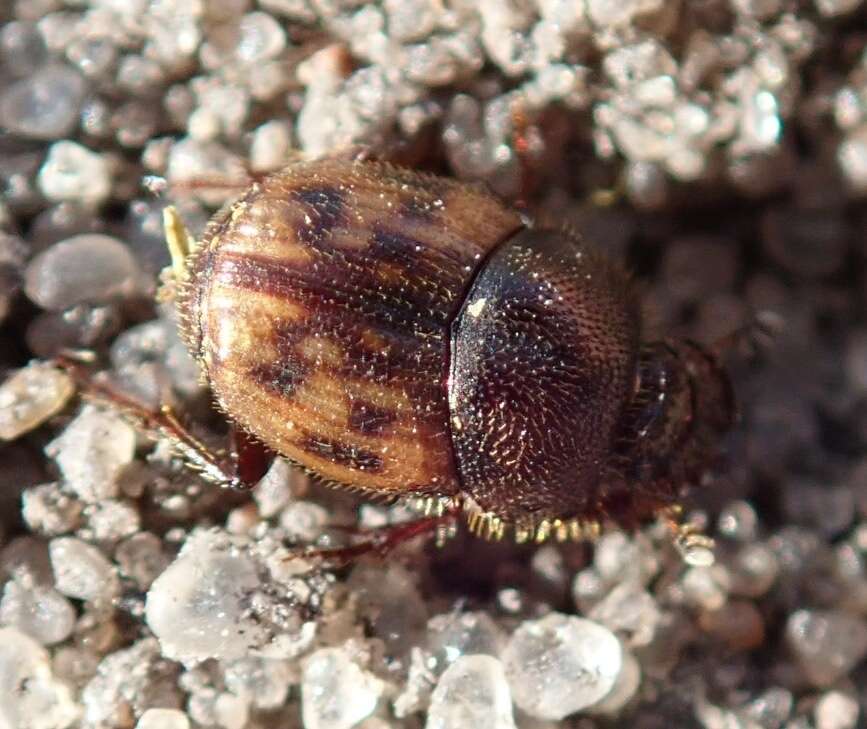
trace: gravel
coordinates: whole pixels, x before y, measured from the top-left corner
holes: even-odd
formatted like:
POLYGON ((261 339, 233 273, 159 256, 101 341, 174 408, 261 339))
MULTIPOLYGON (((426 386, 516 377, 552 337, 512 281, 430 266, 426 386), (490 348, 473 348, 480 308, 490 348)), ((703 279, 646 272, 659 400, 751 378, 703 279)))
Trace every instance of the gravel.
POLYGON ((383 0, 86 1, 18 0, 0 10, 0 452, 0 726, 33 729, 260 729, 275 726, 333 729, 500 727, 698 727, 702 729, 855 729, 867 718, 867 65, 864 0, 711 0, 673 5, 659 0, 383 0), (326 489, 279 459, 251 496, 216 490, 179 465, 166 441, 146 439, 118 411, 74 398, 72 380, 45 360, 63 351, 90 350, 119 386, 150 404, 172 403, 209 438, 220 437, 194 364, 178 338, 173 312, 154 300, 160 269, 168 263, 160 222, 166 201, 176 204, 193 233, 254 174, 349 145, 368 145, 524 200, 535 215, 564 221, 632 269, 645 301, 646 329, 713 341, 759 313, 782 324, 774 340, 728 358, 741 413, 723 460, 685 505, 717 543, 715 565, 684 565, 662 524, 604 533, 594 545, 493 546, 459 534, 441 549, 414 543, 386 561, 369 560, 332 573, 290 551, 311 542, 336 543, 347 526, 369 527, 407 517, 406 505, 382 506, 326 489))

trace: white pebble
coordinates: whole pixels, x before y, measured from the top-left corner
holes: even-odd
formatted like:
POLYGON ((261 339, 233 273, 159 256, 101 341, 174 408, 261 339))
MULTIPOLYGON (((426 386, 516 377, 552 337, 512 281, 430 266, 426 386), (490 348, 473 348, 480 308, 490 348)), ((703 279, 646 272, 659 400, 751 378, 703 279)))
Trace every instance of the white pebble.
POLYGON ((347 582, 357 602, 358 613, 368 623, 371 637, 382 639, 390 653, 402 654, 416 644, 423 633, 428 615, 427 604, 419 592, 417 585, 417 576, 401 564, 393 562, 384 568, 361 564, 355 567, 347 582))
POLYGON ((815 723, 816 729, 853 729, 857 725, 860 711, 857 699, 840 691, 829 691, 822 696, 817 703, 814 710, 815 723))
POLYGON ((707 610, 719 610, 726 602, 730 586, 730 575, 721 565, 715 565, 711 567, 692 567, 685 572, 682 578, 682 585, 685 598, 689 604, 695 605, 707 610))
POLYGON ((286 700, 290 685, 295 680, 295 665, 287 661, 256 657, 251 657, 232 662, 224 668, 224 678, 227 689, 237 696, 243 697, 249 700, 255 708, 263 710, 272 710, 280 707, 286 700))
POLYGON ((289 161, 292 148, 292 137, 291 126, 282 121, 273 120, 263 124, 257 128, 253 134, 250 150, 250 166, 255 171, 270 171, 279 169, 289 161))
POLYGON ((631 652, 624 650, 623 667, 611 692, 592 707, 592 713, 610 716, 617 716, 636 694, 641 683, 641 665, 631 652))
POLYGON ((100 660, 94 673, 81 691, 81 699, 85 713, 83 725, 89 729, 108 727, 129 727, 132 722, 131 713, 141 713, 153 703, 165 706, 177 706, 180 700, 179 692, 166 681, 165 661, 159 656, 159 644, 153 637, 139 640, 128 647, 110 653, 100 660))
POLYGON ((79 113, 86 91, 86 85, 80 74, 67 66, 60 64, 50 64, 32 75, 8 87, 0 97, 0 125, 11 133, 38 139, 55 139, 73 131, 79 118, 79 113))
POLYGON ((642 537, 638 536, 632 539, 621 531, 611 531, 603 534, 596 543, 594 554, 594 565, 601 578, 606 582, 613 583, 632 581, 643 584, 657 572, 658 566, 654 552, 642 537))
POLYGON ((814 685, 823 686, 830 685, 846 674, 867 655, 867 621, 860 617, 840 611, 804 610, 791 613, 786 625, 786 638, 807 677, 814 685))
POLYGON ((434 0, 384 0, 383 5, 387 14, 388 30, 390 37, 404 43, 424 39, 431 34, 436 27, 440 14, 445 12, 444 7, 434 0))
POLYGON ((221 693, 217 698, 214 704, 215 717, 218 725, 224 729, 243 729, 247 723, 249 716, 249 701, 245 698, 236 696, 231 693, 221 693))
POLYGON ((837 159, 843 173, 852 187, 859 193, 867 193, 867 125, 862 125, 851 132, 840 144, 837 151, 837 159))
POLYGON ((203 107, 199 107, 192 112, 187 123, 187 128, 190 138, 203 143, 216 139, 219 135, 221 130, 219 115, 212 109, 203 107))
POLYGON ((96 207, 109 197, 111 190, 111 173, 109 165, 104 156, 74 142, 63 140, 52 145, 38 175, 38 185, 43 194, 49 199, 55 201, 73 201, 88 207, 96 207))
POLYGON ((140 530, 140 514, 132 504, 114 499, 106 499, 96 503, 89 504, 85 510, 86 525, 89 531, 88 538, 100 542, 114 542, 134 534, 140 530))
POLYGON ((662 0, 590 0, 587 4, 587 15, 593 23, 600 26, 617 26, 624 27, 629 25, 635 17, 655 12, 663 5, 662 0))
POLYGON ((12 729, 64 729, 71 726, 78 718, 80 710, 73 700, 70 688, 53 676, 48 652, 33 639, 13 628, 2 628, 0 632, 0 727, 12 729))
POLYGON ((502 651, 505 641, 505 636, 503 631, 486 612, 452 612, 432 617, 427 623, 427 648, 437 660, 437 669, 441 670, 462 656, 467 655, 483 654, 498 657, 502 651))
POLYGON ((652 642, 661 619, 661 613, 653 596, 647 591, 632 583, 624 583, 613 588, 588 614, 591 619, 605 625, 609 628, 629 635, 629 644, 633 646, 647 645, 652 642))
POLYGON ((63 372, 47 364, 35 361, 16 371, 0 385, 0 440, 12 440, 33 429, 62 409, 75 391, 71 378, 63 372))
POLYGON ((396 718, 402 719, 421 710, 429 704, 430 698, 436 683, 436 677, 432 669, 431 663, 436 659, 432 658, 429 653, 416 646, 410 649, 408 670, 406 682, 398 695, 392 699, 392 709, 396 718))
POLYGON ((91 602, 105 604, 119 593, 119 580, 114 567, 96 547, 74 537, 62 537, 51 540, 49 547, 49 552, 57 590, 67 596, 91 602))
POLYGON ((525 712, 539 719, 560 720, 601 700, 611 691, 622 669, 623 651, 620 642, 610 630, 592 621, 556 613, 552 613, 538 620, 525 622, 514 632, 503 654, 506 673, 515 703, 525 712))
POLYGON ((265 629, 248 610, 250 597, 261 585, 254 562, 238 550, 226 545, 219 535, 204 531, 189 538, 178 558, 153 582, 146 601, 146 622, 160 641, 164 655, 175 660, 191 664, 212 658, 223 660, 233 660, 245 657, 254 649, 263 645, 267 637, 265 629))
POLYGON ((145 711, 140 718, 136 725, 136 729, 189 729, 190 725, 189 719, 184 712, 174 709, 152 708, 145 711))
POLYGON ((226 517, 225 526, 226 531, 234 535, 243 535, 248 533, 261 523, 259 519, 259 515, 255 505, 251 503, 247 503, 231 511, 226 517))
POLYGON ((245 15, 241 20, 239 26, 240 36, 235 52, 237 57, 242 63, 251 64, 257 64, 278 56, 284 49, 286 45, 286 37, 283 28, 271 15, 261 12, 252 12, 245 15))
POLYGON ((287 538, 298 542, 311 542, 320 536, 328 520, 328 511, 321 505, 306 501, 296 501, 288 504, 285 509, 281 512, 279 520, 280 524, 286 531, 287 538))
POLYGON ((290 480, 295 469, 283 458, 275 458, 267 473, 252 492, 253 497, 258 507, 259 514, 264 518, 268 518, 277 514, 292 500, 292 491, 290 487, 290 480))
POLYGON ((309 657, 304 668, 301 687, 302 718, 305 729, 349 729, 373 713, 384 688, 383 683, 376 677, 362 669, 344 650, 335 648, 322 648, 309 657))
POLYGON ((33 584, 31 579, 11 579, 6 584, 0 604, 0 623, 16 628, 30 636, 43 645, 51 645, 65 640, 73 631, 76 620, 76 612, 70 602, 54 588, 45 585, 33 584))
POLYGON ((56 460, 64 478, 66 487, 75 493, 84 502, 94 502, 115 497, 119 494, 118 478, 122 470, 133 460, 136 438, 135 430, 119 415, 88 405, 81 412, 67 427, 60 436, 46 446, 45 450, 48 455, 56 460))
POLYGON ((733 5, 739 13, 761 20, 765 20, 772 17, 778 13, 782 4, 780 0, 733 0, 733 5))
MULTIPOLYGON (((203 142, 187 136, 174 143, 169 154, 166 176, 171 184, 182 184, 186 182, 206 180, 215 182, 226 181, 233 184, 245 179, 245 168, 240 157, 231 152, 217 142, 203 142)), ((197 196, 204 201, 217 205, 222 204, 227 196, 225 190, 210 190, 206 189, 197 190, 197 196)))
POLYGON ((139 290, 141 278, 140 269, 130 249, 119 240, 107 235, 88 233, 73 236, 57 243, 35 257, 29 264, 25 272, 25 292, 32 301, 43 308, 54 311, 62 311, 81 303, 101 303, 131 296, 139 290))
POLYGON ((464 729, 468 727, 485 727, 491 729, 515 729, 510 691, 502 663, 496 658, 486 655, 468 655, 460 657, 446 669, 433 692, 427 718, 426 729, 464 729))
POLYGON ((829 17, 840 16, 851 12, 857 8, 863 0, 815 0, 815 4, 821 15, 829 17))
POLYGON ((22 515, 26 524, 32 531, 48 536, 57 536, 71 532, 79 526, 81 519, 82 503, 61 489, 60 484, 52 482, 47 484, 42 484, 26 489, 22 496, 22 515))

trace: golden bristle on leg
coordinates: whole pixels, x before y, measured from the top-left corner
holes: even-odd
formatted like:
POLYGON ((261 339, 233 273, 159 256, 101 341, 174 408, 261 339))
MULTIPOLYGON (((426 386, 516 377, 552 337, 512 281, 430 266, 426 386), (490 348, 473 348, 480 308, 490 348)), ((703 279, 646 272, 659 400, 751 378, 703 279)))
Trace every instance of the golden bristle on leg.
POLYGON ((715 561, 715 556, 714 552, 715 544, 714 540, 701 532, 701 527, 693 522, 684 522, 683 517, 683 510, 681 506, 675 505, 664 510, 661 515, 666 524, 673 534, 673 542, 685 563, 691 566, 706 567, 713 565, 715 561))

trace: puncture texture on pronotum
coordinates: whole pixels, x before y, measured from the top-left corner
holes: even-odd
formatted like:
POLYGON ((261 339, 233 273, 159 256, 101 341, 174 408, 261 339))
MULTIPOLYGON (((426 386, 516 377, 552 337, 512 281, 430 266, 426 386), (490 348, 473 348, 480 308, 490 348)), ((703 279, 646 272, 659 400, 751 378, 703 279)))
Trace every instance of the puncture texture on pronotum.
POLYGON ((593 538, 606 523, 629 529, 657 516, 667 520, 687 561, 703 564, 713 560, 710 541, 679 520, 682 491, 705 473, 735 415, 731 386, 715 351, 684 339, 645 340, 635 291, 624 269, 567 229, 537 225, 479 185, 424 174, 372 160, 331 157, 297 162, 256 182, 212 218, 200 240, 192 240, 173 208, 166 209, 165 228, 173 264, 164 274, 163 298, 174 301, 182 335, 218 405, 233 425, 234 443, 228 454, 209 449, 184 427, 169 407, 154 412, 94 382, 84 385, 136 415, 146 429, 168 437, 185 460, 212 482, 235 487, 254 486, 275 453, 282 455, 326 482, 374 496, 407 500, 422 512, 416 520, 380 529, 345 548, 318 551, 322 557, 343 560, 370 551, 384 551, 416 534, 449 532, 462 512, 473 534, 494 540, 510 533, 518 542, 593 538))

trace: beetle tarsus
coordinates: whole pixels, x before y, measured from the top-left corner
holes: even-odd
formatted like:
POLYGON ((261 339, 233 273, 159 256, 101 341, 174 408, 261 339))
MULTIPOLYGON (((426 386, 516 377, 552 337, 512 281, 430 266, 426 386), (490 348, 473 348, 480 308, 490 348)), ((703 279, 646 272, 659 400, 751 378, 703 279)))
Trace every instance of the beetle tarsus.
POLYGON ((360 541, 343 547, 327 548, 312 547, 299 552, 296 556, 319 561, 325 566, 332 568, 342 567, 360 557, 370 554, 383 558, 401 545, 417 537, 426 535, 435 537, 435 543, 440 546, 455 533, 458 511, 450 511, 440 515, 422 517, 408 521, 368 530, 360 541))
POLYGON ((678 505, 673 505, 662 511, 662 515, 673 534, 673 543, 684 562, 689 566, 706 567, 713 565, 715 561, 715 541, 703 533, 699 525, 690 521, 684 521, 682 507, 678 505))

